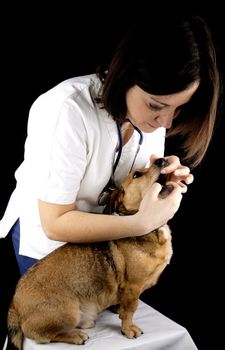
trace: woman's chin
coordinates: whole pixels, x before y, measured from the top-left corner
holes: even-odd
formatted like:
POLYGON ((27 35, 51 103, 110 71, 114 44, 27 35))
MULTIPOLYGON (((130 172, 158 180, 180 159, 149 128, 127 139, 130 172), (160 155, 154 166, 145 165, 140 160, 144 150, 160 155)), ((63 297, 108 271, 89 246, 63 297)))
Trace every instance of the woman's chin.
POLYGON ((138 126, 142 132, 149 133, 153 132, 159 128, 160 127, 155 127, 147 123, 143 123, 139 125, 138 126))

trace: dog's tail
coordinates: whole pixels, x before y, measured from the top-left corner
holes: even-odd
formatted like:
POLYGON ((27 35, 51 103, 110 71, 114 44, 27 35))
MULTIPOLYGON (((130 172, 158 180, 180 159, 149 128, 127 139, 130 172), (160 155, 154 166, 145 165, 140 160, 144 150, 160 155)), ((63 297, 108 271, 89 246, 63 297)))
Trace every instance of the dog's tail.
POLYGON ((13 301, 9 307, 7 324, 8 326, 8 342, 13 344, 17 350, 22 350, 23 340, 23 333, 20 324, 18 314, 14 306, 13 301))

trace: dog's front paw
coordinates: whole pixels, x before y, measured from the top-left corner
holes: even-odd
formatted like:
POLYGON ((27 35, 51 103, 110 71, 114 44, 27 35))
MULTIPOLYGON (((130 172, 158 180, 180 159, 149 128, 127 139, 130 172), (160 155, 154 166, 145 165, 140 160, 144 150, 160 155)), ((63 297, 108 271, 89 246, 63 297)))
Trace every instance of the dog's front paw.
POLYGON ((143 334, 143 331, 137 326, 133 324, 132 324, 129 326, 123 327, 121 330, 122 334, 127 336, 130 339, 136 338, 143 334))

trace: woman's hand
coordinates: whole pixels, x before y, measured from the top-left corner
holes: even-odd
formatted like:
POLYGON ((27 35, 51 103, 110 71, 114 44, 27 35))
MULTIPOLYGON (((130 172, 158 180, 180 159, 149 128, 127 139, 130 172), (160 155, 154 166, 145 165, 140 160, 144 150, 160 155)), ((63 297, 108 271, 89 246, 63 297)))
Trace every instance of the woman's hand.
POLYGON ((183 188, 176 182, 169 181, 168 185, 172 185, 173 189, 164 199, 160 195, 160 191, 162 190, 162 186, 157 182, 152 185, 147 191, 141 202, 138 212, 133 216, 137 218, 138 224, 141 228, 142 234, 145 234, 167 223, 171 219, 177 211, 180 205, 182 198, 182 194, 183 188))
MULTIPOLYGON (((167 161, 169 165, 162 169, 161 172, 163 174, 167 174, 168 176, 168 181, 172 181, 177 183, 178 184, 179 184, 182 189, 182 193, 188 192, 187 191, 187 185, 191 184, 193 182, 194 178, 190 171, 189 167, 181 165, 179 158, 176 156, 172 155, 170 156, 166 156, 163 158, 167 161)), ((150 159, 152 163, 153 162, 158 158, 156 155, 152 155, 150 159)))

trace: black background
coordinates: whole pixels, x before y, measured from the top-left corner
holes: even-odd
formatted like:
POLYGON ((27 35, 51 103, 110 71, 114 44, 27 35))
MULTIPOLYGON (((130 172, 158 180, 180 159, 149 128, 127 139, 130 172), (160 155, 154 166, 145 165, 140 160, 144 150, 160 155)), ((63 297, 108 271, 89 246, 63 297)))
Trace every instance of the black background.
MULTIPOLYGON (((152 16, 160 16, 161 11, 185 13, 196 13, 205 17, 211 27, 216 44, 219 65, 224 82, 225 43, 223 10, 214 2, 209 7, 195 2, 186 4, 182 2, 179 6, 172 3, 166 5, 162 3, 153 6, 150 2, 138 2, 132 6, 129 2, 123 8, 113 0, 102 5, 88 4, 81 9, 76 9, 77 3, 64 2, 61 6, 54 4, 48 6, 33 2, 31 7, 22 8, 14 5, 2 11, 5 22, 1 29, 1 72, 0 76, 1 90, 1 148, 0 216, 3 215, 8 199, 15 185, 14 172, 22 160, 28 113, 31 105, 38 96, 62 80, 77 75, 91 73, 95 70, 96 65, 109 58, 114 47, 129 23, 140 13, 148 11, 150 21, 152 16)), ((224 198, 223 192, 224 140, 224 110, 218 118, 213 138, 205 158, 200 167, 194 170, 195 180, 184 197, 179 211, 172 221, 174 254, 171 263, 164 272, 156 286, 142 295, 143 300, 170 318, 187 328, 199 349, 218 349, 221 335, 218 318, 222 309, 222 259, 224 254, 223 245, 223 214, 222 210, 224 198)), ((4 321, 5 313, 17 277, 10 245, 7 239, 0 241, 0 331, 4 332, 4 321)), ((176 145, 168 141, 167 146, 168 154, 176 153, 176 145)))

